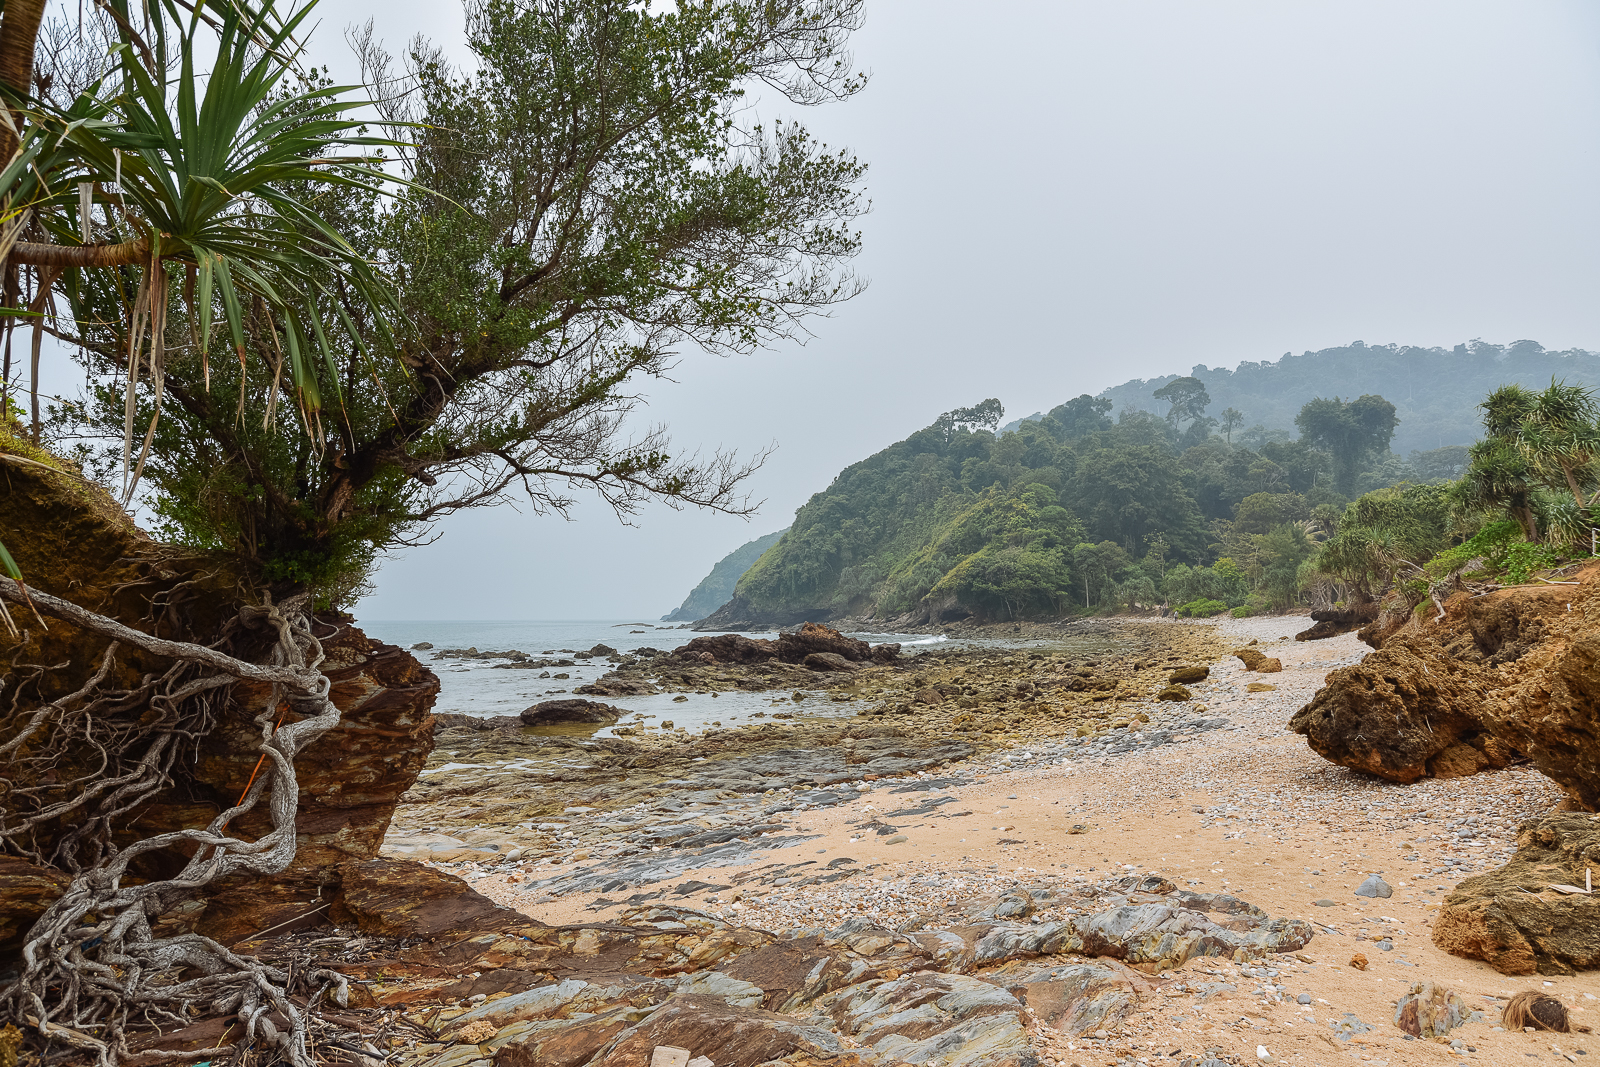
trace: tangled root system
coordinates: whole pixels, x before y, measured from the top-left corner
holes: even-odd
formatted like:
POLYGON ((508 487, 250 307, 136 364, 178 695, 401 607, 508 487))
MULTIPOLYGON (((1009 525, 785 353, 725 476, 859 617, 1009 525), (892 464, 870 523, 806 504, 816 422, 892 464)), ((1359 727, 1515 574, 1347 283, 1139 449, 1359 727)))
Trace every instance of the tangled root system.
POLYGON ((1516 995, 1507 1003, 1502 1012, 1502 1025, 1509 1030, 1522 1030, 1529 1027, 1539 1030, 1565 1033, 1572 1032, 1590 1032, 1590 1027, 1573 1023, 1565 1006, 1560 1000, 1535 991, 1525 991, 1516 995))

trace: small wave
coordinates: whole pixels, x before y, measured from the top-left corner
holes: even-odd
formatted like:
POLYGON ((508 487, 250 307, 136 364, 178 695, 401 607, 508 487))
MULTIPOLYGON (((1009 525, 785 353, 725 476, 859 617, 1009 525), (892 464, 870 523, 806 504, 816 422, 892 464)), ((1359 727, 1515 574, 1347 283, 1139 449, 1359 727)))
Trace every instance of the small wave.
POLYGON ((947 636, 942 634, 913 640, 900 642, 904 645, 925 645, 945 642, 949 640, 947 636))

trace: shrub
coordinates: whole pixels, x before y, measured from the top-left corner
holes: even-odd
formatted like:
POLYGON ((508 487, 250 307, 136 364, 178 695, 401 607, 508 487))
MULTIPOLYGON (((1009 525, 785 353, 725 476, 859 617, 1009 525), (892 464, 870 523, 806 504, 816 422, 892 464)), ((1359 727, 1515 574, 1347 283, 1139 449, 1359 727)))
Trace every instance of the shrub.
POLYGON ((1191 618, 1215 616, 1228 610, 1228 605, 1222 601, 1200 598, 1182 605, 1176 609, 1175 614, 1181 617, 1191 618))
POLYGON ((1243 618, 1248 617, 1251 613, 1250 606, 1243 605, 1232 609, 1231 614, 1233 618, 1243 618))

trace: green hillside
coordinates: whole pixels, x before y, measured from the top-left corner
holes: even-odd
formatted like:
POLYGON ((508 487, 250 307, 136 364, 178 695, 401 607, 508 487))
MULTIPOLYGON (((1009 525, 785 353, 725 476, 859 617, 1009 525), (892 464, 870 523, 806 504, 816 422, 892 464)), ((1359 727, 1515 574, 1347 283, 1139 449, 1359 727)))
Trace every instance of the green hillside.
POLYGON ((1261 363, 1132 382, 1005 425, 998 400, 948 413, 915 434, 848 468, 798 510, 794 524, 740 579, 733 598, 706 625, 782 625, 802 619, 855 616, 916 622, 968 616, 1008 618, 1202 597, 1226 603, 1286 606, 1299 595, 1295 575, 1353 498, 1394 485, 1454 482, 1468 468, 1468 445, 1481 434, 1479 403, 1502 384, 1600 381, 1600 356, 1586 351, 1549 352, 1530 340, 1505 347, 1476 342, 1452 349, 1353 345, 1261 363))
POLYGON ((696 621, 710 615, 733 596, 737 582, 756 560, 786 532, 787 528, 747 542, 716 563, 711 571, 691 592, 679 607, 661 617, 661 621, 672 622, 696 621))

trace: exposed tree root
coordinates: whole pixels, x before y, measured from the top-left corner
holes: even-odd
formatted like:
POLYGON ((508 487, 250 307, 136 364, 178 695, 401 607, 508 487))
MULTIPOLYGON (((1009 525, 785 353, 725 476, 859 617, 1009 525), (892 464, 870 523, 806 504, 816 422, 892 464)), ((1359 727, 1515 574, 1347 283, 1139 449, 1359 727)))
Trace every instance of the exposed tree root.
MULTIPOLYGON (((286 870, 295 856, 296 754, 340 721, 320 666, 324 655, 300 600, 242 610, 236 624, 276 634, 268 664, 246 662, 204 645, 159 639, 54 597, 0 577, 0 599, 32 604, 40 613, 112 639, 94 676, 82 689, 26 713, 16 705, 33 668, 14 669, 13 717, 18 733, 0 741, 0 759, 50 759, 67 734, 101 747, 102 766, 36 800, 10 825, 0 824, 0 844, 76 872, 68 888, 26 935, 21 975, 0 989, 0 1013, 29 1026, 45 1040, 71 1044, 111 1067, 128 1054, 129 1025, 187 1026, 199 1013, 239 1013, 243 1041, 273 1048, 294 1067, 312 1067, 304 1012, 287 995, 292 975, 195 934, 158 938, 151 933, 155 919, 218 879, 237 874, 270 875, 286 870), (262 733, 263 767, 237 805, 221 812, 206 826, 161 834, 118 848, 109 835, 112 823, 169 783, 173 758, 186 741, 197 741, 212 724, 211 700, 240 678, 271 684, 271 697, 255 720, 262 733), (105 688, 120 644, 173 660, 171 669, 128 690, 105 688), (135 860, 163 850, 194 853, 181 872, 169 879, 125 884, 135 860), (228 825, 264 801, 273 829, 255 841, 227 836, 228 825), (39 829, 73 823, 47 850, 35 840, 39 829), (121 717, 121 735, 104 735, 107 712, 137 710, 121 717), (273 716, 285 703, 292 714, 276 729, 273 716)), ((343 1000, 344 978, 321 971, 300 977, 343 1000)), ((6 801, 14 816, 38 790, 12 789, 6 801)))

